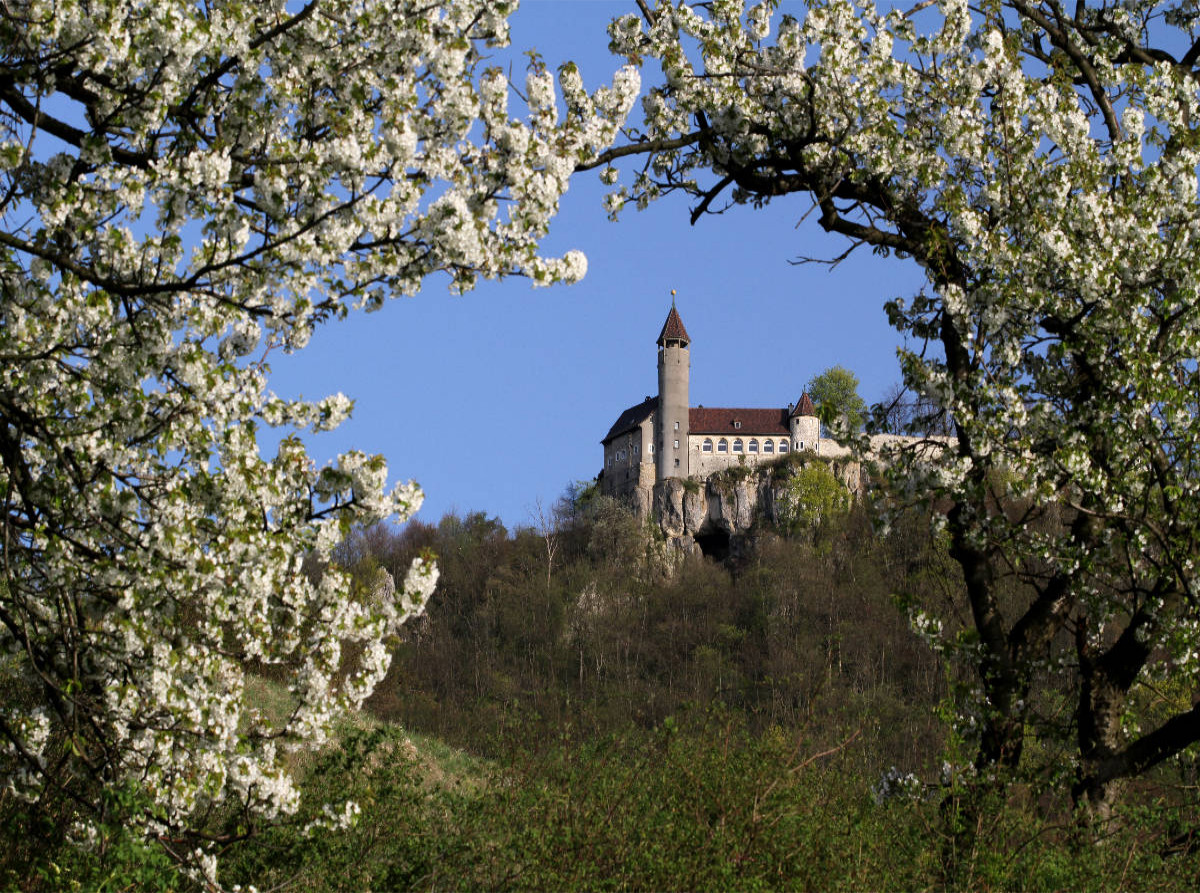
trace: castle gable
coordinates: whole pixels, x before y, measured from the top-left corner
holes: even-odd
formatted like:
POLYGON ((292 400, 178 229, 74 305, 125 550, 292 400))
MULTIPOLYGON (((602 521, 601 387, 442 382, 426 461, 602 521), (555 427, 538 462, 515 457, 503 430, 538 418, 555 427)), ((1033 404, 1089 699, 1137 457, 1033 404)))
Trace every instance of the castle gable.
POLYGON ((647 397, 644 401, 623 411, 601 442, 602 444, 606 444, 619 436, 635 429, 643 423, 656 409, 658 401, 656 397, 647 397))
POLYGON ((740 434, 788 437, 790 433, 786 409, 738 408, 713 408, 699 407, 689 409, 689 428, 691 434, 720 435, 734 436, 740 434))

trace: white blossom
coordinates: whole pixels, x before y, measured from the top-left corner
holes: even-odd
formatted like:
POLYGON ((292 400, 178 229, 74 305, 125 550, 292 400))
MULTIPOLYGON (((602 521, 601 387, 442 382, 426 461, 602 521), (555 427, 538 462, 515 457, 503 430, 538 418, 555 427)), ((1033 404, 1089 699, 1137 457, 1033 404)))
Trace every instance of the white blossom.
MULTIPOLYGON (((46 782, 71 784, 83 838, 103 787, 134 783, 146 802, 126 819, 147 836, 183 840, 194 877, 216 885, 214 849, 191 823, 213 805, 275 818, 298 808, 287 754, 325 739, 337 714, 361 703, 389 668, 385 642, 407 618, 425 609, 438 577, 432 561, 416 560, 398 592, 388 580, 359 598, 335 565, 315 584, 301 570, 306 555, 324 563, 354 525, 411 516, 422 500, 416 484, 389 485, 384 458, 355 451, 317 468, 293 430, 336 428, 353 404, 344 394, 313 401, 280 399, 266 391, 268 356, 305 347, 316 324, 442 279, 461 292, 483 277, 525 275, 536 285, 579 280, 587 270, 582 253, 543 259, 537 250, 576 164, 611 144, 640 87, 630 67, 591 96, 574 80, 561 118, 553 79, 536 65, 528 80, 528 107, 513 113, 507 77, 481 68, 489 47, 506 45, 512 3, 495 0, 324 0, 320 3, 25 0, 19 28, 6 28, 6 91, 0 159, 5 236, 0 252, 0 488, 7 504, 0 682, 12 697, 0 713, 0 763, 9 792, 36 801, 46 782), (273 722, 249 708, 252 668, 286 679, 294 710, 273 722), (266 426, 285 429, 277 447, 265 454, 257 437, 266 426)), ((336 825, 353 817, 350 805, 326 818, 336 825)))
MULTIPOLYGON (((907 345, 898 352, 906 387, 951 417, 957 438, 944 449, 888 448, 888 477, 901 501, 924 501, 936 536, 950 538, 972 581, 963 615, 988 626, 988 634, 954 640, 939 627, 942 606, 914 605, 913 628, 937 647, 972 660, 986 685, 966 698, 964 725, 1013 736, 1016 753, 1032 710, 1023 690, 1040 686, 1039 662, 1100 674, 1092 681, 1119 702, 1120 728, 1151 735, 1152 717, 1136 686, 1162 673, 1189 691, 1199 650, 1196 573, 1200 478, 1200 202, 1196 143, 1200 98, 1196 89, 1194 4, 1078 3, 1067 17, 1051 2, 976 4, 952 0, 888 10, 871 0, 811 0, 795 5, 658 1, 641 20, 627 15, 608 29, 615 52, 659 66, 663 77, 646 93, 637 139, 597 160, 598 166, 637 153, 644 173, 612 184, 605 207, 612 216, 678 191, 687 194, 697 212, 735 202, 776 202, 792 192, 817 205, 819 225, 882 253, 898 253, 924 267, 927 291, 885 306, 907 345), (1098 678, 1122 660, 1122 682, 1098 678), (996 590, 1011 581, 1021 590, 1014 602, 996 590), (1122 629, 1142 648, 1116 649, 1122 629), (1106 656, 1086 662, 1073 649, 1106 656)), ((1074 757, 1098 772, 1132 772, 1132 744, 1098 726, 1074 739, 1104 742, 1074 757)), ((1074 712, 1079 722, 1102 721, 1083 701, 1074 712)), ((1192 736, 1169 736, 1177 748, 1192 736)))

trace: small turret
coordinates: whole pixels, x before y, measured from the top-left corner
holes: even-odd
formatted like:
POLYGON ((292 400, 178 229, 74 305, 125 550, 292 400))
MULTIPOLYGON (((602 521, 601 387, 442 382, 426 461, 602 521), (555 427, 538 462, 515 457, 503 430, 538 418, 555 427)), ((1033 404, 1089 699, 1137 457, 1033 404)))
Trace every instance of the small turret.
POLYGON ((656 480, 661 481, 671 478, 683 478, 689 475, 688 462, 690 339, 675 306, 673 297, 671 309, 658 338, 658 374, 659 388, 655 438, 656 460, 656 480))
POLYGON ((789 417, 789 424, 792 440, 792 449, 797 451, 810 450, 819 453, 820 422, 811 398, 805 391, 796 405, 791 411, 789 417))
POLYGON ((690 339, 678 313, 673 300, 671 309, 656 342, 660 347, 673 346, 679 346, 685 348, 689 347, 690 339))

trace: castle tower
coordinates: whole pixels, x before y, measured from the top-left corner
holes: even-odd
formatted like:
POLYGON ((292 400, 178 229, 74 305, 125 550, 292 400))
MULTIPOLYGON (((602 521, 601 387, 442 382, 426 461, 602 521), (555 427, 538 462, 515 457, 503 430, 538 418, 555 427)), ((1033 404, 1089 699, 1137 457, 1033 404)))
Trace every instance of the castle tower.
POLYGON ((658 349, 658 403, 655 426, 656 480, 661 481, 671 478, 686 478, 689 472, 688 462, 690 341, 673 301, 671 309, 657 341, 658 349))
POLYGON ((819 453, 820 422, 809 394, 805 391, 788 418, 792 441, 791 447, 793 451, 809 450, 819 453))

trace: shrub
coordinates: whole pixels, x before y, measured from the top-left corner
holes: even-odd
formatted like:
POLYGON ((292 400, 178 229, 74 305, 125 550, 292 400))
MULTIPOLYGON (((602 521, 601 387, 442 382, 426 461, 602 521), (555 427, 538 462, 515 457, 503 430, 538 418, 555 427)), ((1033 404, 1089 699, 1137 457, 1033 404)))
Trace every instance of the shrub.
POLYGON ((852 500, 850 492, 833 474, 824 463, 811 463, 795 471, 779 488, 779 527, 785 534, 794 536, 801 532, 816 530, 849 511, 852 500))

